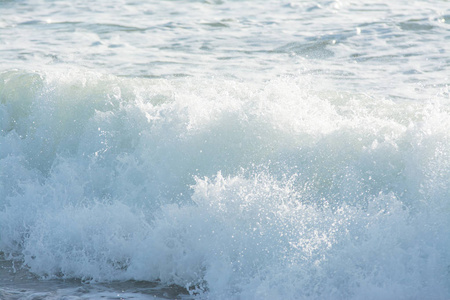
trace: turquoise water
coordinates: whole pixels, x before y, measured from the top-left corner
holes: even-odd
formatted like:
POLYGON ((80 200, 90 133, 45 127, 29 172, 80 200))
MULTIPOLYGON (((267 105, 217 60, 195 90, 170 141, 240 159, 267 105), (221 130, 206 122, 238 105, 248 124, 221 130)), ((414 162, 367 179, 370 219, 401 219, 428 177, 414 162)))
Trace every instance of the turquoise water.
POLYGON ((90 3, 82 1, 0 1, 0 296, 6 299, 122 299, 174 298, 205 299, 446 299, 450 298, 450 98, 449 90, 450 4, 446 1, 387 2, 365 3, 346 1, 123 1, 90 3))

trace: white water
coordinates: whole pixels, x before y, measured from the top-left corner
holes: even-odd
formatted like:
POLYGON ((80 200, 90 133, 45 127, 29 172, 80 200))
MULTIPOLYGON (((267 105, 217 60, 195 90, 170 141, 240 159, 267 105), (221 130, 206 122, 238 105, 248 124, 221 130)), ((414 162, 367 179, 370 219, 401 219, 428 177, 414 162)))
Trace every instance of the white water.
POLYGON ((425 1, 369 4, 346 2, 230 2, 173 1, 87 4, 82 2, 0 1, 0 57, 3 62, 0 71, 0 248, 2 264, 0 271, 0 295, 8 300, 29 297, 86 299, 93 298, 173 297, 183 292, 193 298, 226 299, 445 299, 450 298, 450 109, 448 81, 449 2, 429 3, 425 1))

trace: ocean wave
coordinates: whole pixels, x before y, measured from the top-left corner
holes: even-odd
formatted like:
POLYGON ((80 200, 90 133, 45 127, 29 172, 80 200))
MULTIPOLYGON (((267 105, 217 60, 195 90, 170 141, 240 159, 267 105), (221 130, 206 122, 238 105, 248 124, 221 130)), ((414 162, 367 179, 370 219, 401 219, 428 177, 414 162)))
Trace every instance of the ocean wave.
POLYGON ((0 250, 5 257, 23 262, 24 266, 42 278, 78 278, 88 282, 105 282, 113 280, 142 280, 181 285, 194 295, 220 299, 300 299, 423 298, 444 299, 449 295, 450 197, 450 124, 448 99, 436 98, 426 102, 378 99, 364 95, 316 88, 313 78, 294 76, 261 82, 214 78, 124 78, 78 69, 64 71, 35 72, 14 70, 0 73, 0 250))

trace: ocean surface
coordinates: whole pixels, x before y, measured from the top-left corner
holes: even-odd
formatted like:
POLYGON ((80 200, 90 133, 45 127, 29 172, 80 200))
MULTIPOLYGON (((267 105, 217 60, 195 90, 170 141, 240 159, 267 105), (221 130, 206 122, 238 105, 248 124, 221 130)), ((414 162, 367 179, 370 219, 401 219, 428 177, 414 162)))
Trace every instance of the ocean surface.
POLYGON ((0 300, 91 299, 450 299, 450 2, 445 0, 392 1, 176 0, 138 0, 88 1, 0 0, 0 300))

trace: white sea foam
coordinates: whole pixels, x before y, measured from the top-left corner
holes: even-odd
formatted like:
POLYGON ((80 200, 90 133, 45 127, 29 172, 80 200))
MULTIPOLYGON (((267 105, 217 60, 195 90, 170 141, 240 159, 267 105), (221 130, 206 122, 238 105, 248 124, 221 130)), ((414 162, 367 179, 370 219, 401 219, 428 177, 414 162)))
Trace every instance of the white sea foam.
POLYGON ((22 261, 30 271, 44 278, 77 278, 87 282, 100 282, 133 280, 160 281, 163 285, 175 284, 185 287, 194 295, 218 299, 348 299, 423 298, 444 299, 449 296, 450 192, 450 124, 448 99, 437 97, 427 102, 396 101, 374 98, 359 94, 328 91, 322 87, 318 90, 310 77, 286 77, 261 83, 217 78, 128 79, 77 69, 67 72, 52 71, 46 72, 10 71, 1 73, 0 198, 0 249, 7 258, 22 261))

